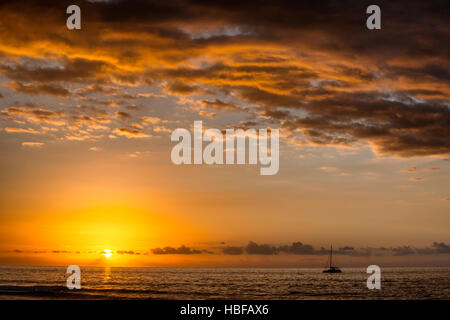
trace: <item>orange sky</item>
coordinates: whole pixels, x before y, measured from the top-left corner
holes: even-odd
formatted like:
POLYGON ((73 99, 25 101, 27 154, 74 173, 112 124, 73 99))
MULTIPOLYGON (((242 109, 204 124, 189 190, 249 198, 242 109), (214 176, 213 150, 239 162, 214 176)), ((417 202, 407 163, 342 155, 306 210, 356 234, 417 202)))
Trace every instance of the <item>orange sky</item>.
POLYGON ((21 7, 11 1, 0 5, 0 233, 0 264, 63 265, 67 264, 141 266, 322 266, 328 245, 333 242, 343 265, 363 265, 368 262, 396 265, 450 265, 449 108, 448 55, 440 38, 448 34, 444 18, 434 11, 427 19, 435 20, 435 30, 407 20, 386 19, 381 32, 371 34, 344 6, 340 15, 320 10, 329 20, 319 20, 317 8, 304 7, 286 8, 268 5, 255 12, 246 7, 230 10, 219 5, 182 3, 181 7, 143 2, 126 8, 106 2, 81 2, 82 30, 70 31, 65 27, 65 6, 25 0, 21 7), (177 128, 191 129, 195 120, 201 120, 207 128, 280 128, 280 170, 275 176, 260 176, 258 166, 175 166, 170 159, 170 133, 177 128), (264 10, 285 16, 285 21, 271 20, 264 10), (102 255, 104 249, 113 250, 109 260, 102 255), (45 19, 35 12, 46 12, 45 19))

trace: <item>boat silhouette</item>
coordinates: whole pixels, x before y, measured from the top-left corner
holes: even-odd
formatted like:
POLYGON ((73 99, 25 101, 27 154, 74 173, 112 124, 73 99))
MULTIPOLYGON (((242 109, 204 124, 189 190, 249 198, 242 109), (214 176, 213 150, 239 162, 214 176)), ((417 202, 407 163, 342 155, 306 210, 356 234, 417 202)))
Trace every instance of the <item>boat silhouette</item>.
POLYGON ((329 264, 328 269, 324 270, 323 269, 323 273, 340 273, 342 272, 339 267, 335 266, 332 265, 332 246, 331 244, 329 259, 329 264))

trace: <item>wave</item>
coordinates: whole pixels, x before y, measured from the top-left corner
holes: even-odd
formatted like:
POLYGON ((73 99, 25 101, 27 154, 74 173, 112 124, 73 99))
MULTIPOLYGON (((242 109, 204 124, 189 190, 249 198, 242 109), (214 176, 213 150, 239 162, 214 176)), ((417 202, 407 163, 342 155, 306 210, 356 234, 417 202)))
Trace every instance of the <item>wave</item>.
POLYGON ((207 293, 201 292, 173 292, 169 290, 145 289, 110 288, 83 288, 80 290, 70 290, 64 286, 42 286, 38 285, 28 286, 2 285, 4 286, 0 286, 0 297, 16 296, 29 297, 40 297, 68 299, 125 299, 148 298, 151 294, 155 299, 155 296, 164 297, 162 296, 181 294, 190 294, 207 295, 207 293))
POLYGON ((120 288, 83 288, 80 290, 70 290, 64 286, 53 286, 49 285, 45 286, 37 285, 28 286, 4 285, 0 287, 0 298, 17 297, 41 298, 54 299, 161 299, 174 298, 178 296, 205 296, 216 296, 216 294, 200 291, 189 291, 171 290, 144 288, 140 289, 120 288))
POLYGON ((93 299, 98 298, 103 299, 108 298, 108 295, 103 294, 99 295, 94 295, 89 292, 91 290, 70 290, 64 286, 41 286, 37 285, 29 286, 22 286, 4 285, 0 287, 0 297, 8 298, 9 297, 33 297, 37 298, 42 297, 42 298, 71 299, 93 299))

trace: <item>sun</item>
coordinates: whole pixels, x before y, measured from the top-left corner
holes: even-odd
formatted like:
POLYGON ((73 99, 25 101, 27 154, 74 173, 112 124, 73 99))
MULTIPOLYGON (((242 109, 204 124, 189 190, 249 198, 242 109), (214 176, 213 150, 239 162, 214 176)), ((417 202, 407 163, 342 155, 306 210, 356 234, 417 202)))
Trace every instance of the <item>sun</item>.
POLYGON ((104 249, 102 254, 107 258, 110 258, 112 255, 112 251, 109 249, 104 249))

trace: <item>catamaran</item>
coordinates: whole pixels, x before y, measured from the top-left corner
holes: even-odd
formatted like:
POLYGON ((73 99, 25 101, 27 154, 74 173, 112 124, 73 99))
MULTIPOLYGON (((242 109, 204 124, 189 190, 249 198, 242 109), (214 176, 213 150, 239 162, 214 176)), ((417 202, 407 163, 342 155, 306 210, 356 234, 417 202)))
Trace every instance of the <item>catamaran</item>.
POLYGON ((336 266, 332 266, 332 246, 331 244, 329 260, 329 264, 328 269, 324 270, 323 269, 323 273, 341 273, 342 271, 336 266))

